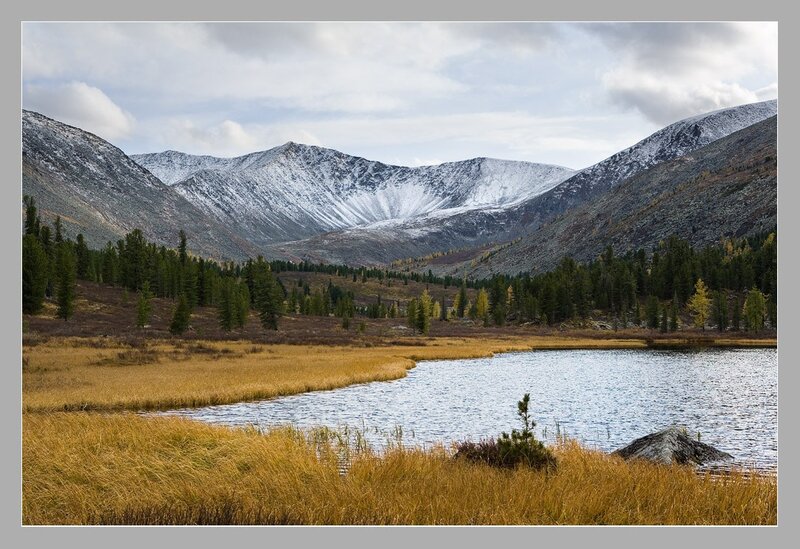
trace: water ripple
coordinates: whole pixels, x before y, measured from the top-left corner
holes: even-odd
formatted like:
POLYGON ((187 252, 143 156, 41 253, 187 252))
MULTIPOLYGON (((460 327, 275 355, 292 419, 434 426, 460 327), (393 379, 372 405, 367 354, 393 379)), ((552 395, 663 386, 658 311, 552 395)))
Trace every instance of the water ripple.
POLYGON ((370 443, 380 447, 396 426, 402 427, 404 443, 423 445, 492 437, 517 426, 516 403, 526 391, 531 394, 531 409, 538 437, 552 441, 559 432, 604 451, 614 450, 641 436, 669 425, 685 425, 692 435, 735 456, 737 462, 765 469, 777 468, 777 353, 775 349, 739 349, 691 351, 592 350, 540 351, 501 354, 491 358, 420 362, 403 380, 377 382, 262 401, 165 412, 212 423, 267 427, 288 424, 303 428, 319 427, 361 429, 370 443))

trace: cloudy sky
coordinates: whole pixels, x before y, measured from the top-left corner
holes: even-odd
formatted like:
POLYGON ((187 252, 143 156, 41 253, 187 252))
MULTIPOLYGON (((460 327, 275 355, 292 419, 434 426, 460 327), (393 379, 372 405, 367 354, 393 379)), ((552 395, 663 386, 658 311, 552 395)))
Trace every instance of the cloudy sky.
POLYGON ((588 166, 681 118, 724 107, 777 98, 777 23, 570 24, 566 23, 24 23, 23 28, 23 106, 100 135, 130 154, 173 149, 191 153, 231 156, 269 148, 291 141, 319 145, 394 164, 418 165, 483 156, 558 164, 575 168, 588 166))

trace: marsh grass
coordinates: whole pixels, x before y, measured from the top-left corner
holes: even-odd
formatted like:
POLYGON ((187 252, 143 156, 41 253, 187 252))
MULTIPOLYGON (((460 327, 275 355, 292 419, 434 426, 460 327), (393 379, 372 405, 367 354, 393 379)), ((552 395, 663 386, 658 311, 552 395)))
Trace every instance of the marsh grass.
POLYGON ((290 428, 270 431, 217 427, 177 418, 149 418, 128 414, 69 413, 23 414, 23 486, 22 519, 24 524, 775 524, 777 519, 776 480, 734 472, 724 477, 700 475, 688 468, 626 461, 564 441, 552 448, 560 465, 554 473, 523 468, 503 470, 451 458, 451 452, 441 446, 425 450, 395 445, 378 456, 365 445, 353 446, 350 437, 328 430, 305 433, 290 428), (341 470, 343 451, 350 463, 345 475, 341 470))
POLYGON ((419 360, 485 357, 499 352, 538 349, 601 348, 643 348, 644 342, 635 340, 598 340, 546 337, 480 339, 454 338, 411 339, 415 345, 374 346, 367 349, 358 346, 282 345, 256 345, 248 341, 186 341, 96 338, 49 338, 31 345, 22 345, 25 364, 35 364, 37 368, 23 367, 23 408, 25 412, 85 410, 150 410, 232 403, 342 387, 352 384, 401 378, 419 360))

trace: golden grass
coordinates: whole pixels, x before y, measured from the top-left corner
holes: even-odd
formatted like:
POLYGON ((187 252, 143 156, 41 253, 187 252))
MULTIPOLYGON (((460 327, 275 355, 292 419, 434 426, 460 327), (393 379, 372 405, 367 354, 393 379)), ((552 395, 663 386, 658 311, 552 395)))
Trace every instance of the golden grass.
POLYGON ((591 339, 539 336, 474 340, 459 338, 409 339, 410 345, 378 346, 366 348, 338 346, 258 345, 244 341, 202 342, 160 342, 142 343, 143 347, 131 347, 121 342, 100 338, 52 338, 41 344, 23 347, 23 412, 86 410, 137 410, 200 406, 269 398, 315 390, 333 389, 356 383, 401 378, 420 359, 477 358, 499 352, 539 349, 610 348, 645 348, 644 340, 624 339, 591 339))
POLYGON ((23 487, 22 520, 24 524, 413 524, 775 524, 778 517, 775 480, 736 474, 722 478, 703 477, 686 468, 628 462, 567 443, 555 449, 560 468, 553 474, 521 469, 506 471, 450 459, 443 451, 393 450, 383 457, 357 454, 347 475, 340 476, 334 448, 312 444, 299 432, 283 429, 262 435, 254 431, 211 426, 176 418, 144 418, 130 414, 71 413, 23 414, 23 487))

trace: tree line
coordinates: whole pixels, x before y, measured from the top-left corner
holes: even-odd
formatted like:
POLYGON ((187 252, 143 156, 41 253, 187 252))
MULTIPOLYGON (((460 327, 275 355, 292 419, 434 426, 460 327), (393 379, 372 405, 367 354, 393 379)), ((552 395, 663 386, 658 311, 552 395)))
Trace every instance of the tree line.
POLYGON ((670 237, 648 252, 642 249, 618 257, 610 246, 595 260, 582 265, 567 257, 553 270, 542 273, 523 272, 515 276, 499 275, 480 280, 416 273, 403 273, 384 269, 277 260, 267 261, 262 257, 241 262, 219 262, 188 254, 186 233, 179 231, 176 250, 147 241, 139 228, 99 250, 89 249, 80 233, 74 242, 64 236, 60 217, 52 228, 41 221, 34 199, 26 195, 23 243, 23 313, 40 313, 45 297, 54 298, 59 318, 68 319, 74 313, 75 280, 86 280, 123 287, 137 294, 137 326, 148 325, 152 296, 177 300, 170 328, 176 334, 187 329, 193 308, 216 306, 220 326, 224 331, 243 327, 251 309, 255 309, 265 329, 277 329, 279 317, 286 313, 342 317, 344 327, 355 315, 370 318, 406 318, 411 329, 428 334, 431 320, 471 319, 486 326, 511 323, 548 325, 591 318, 598 312, 612 321, 614 327, 642 326, 667 332, 679 329, 682 312, 689 313, 697 326, 704 329, 710 322, 721 330, 746 328, 754 330, 777 326, 777 243, 775 231, 744 239, 728 239, 719 244, 696 249, 680 238, 670 237), (405 302, 384 302, 378 294, 372 303, 357 306, 354 292, 332 283, 312 289, 302 278, 286 289, 279 275, 294 272, 313 272, 352 278, 353 283, 376 279, 390 286, 393 280, 407 285, 410 280, 428 285, 422 294, 405 302), (451 286, 459 287, 450 304, 444 291, 451 286), (432 286, 442 287, 431 295, 432 286), (473 289, 474 300, 466 290, 473 289))

